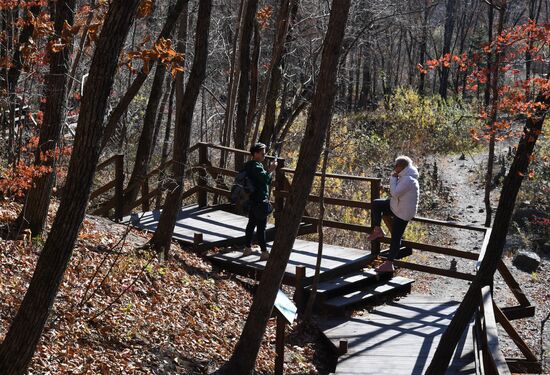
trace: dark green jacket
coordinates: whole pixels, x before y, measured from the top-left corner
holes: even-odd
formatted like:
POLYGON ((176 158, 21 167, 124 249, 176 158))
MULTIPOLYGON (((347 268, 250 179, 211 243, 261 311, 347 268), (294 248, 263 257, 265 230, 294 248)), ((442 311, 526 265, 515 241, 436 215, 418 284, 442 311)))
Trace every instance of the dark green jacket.
POLYGON ((272 175, 264 167, 262 163, 253 160, 249 160, 245 165, 248 177, 249 177, 254 185, 255 189, 254 193, 252 194, 251 199, 253 202, 258 203, 267 200, 269 197, 269 187, 272 181, 272 175))

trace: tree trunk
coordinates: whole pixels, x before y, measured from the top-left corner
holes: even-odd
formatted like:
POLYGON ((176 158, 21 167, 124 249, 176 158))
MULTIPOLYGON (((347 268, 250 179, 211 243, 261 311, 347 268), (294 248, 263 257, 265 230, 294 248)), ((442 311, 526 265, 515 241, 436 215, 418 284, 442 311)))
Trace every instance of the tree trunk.
MULTIPOLYGON (((169 144, 171 129, 172 122, 173 104, 173 99, 175 91, 175 84, 172 84, 172 87, 170 91, 170 95, 169 99, 167 119, 165 128, 165 132, 162 147, 161 154, 160 165, 162 165, 167 161, 169 150, 169 144)), ((157 185, 158 191, 156 199, 155 208, 157 210, 161 209, 161 204, 163 192, 163 186, 165 175, 165 170, 163 170, 159 173, 158 186, 157 185)))
MULTIPOLYGON (((489 120, 490 132, 488 157, 487 168, 485 179, 485 184, 484 199, 486 214, 485 226, 491 226, 492 212, 490 197, 493 173, 496 131, 495 126, 498 114, 498 90, 499 86, 498 85, 500 74, 500 62, 503 55, 505 46, 503 44, 500 49, 495 53, 495 60, 493 65, 492 63, 490 87, 492 93, 491 98, 491 112, 489 120)), ((505 2, 499 10, 499 17, 497 29, 497 37, 502 33, 506 9, 505 2)))
MULTIPOLYGON (((253 26, 255 19, 258 0, 247 0, 244 17, 242 25, 242 30, 239 49, 240 75, 237 99, 237 110, 235 126, 235 148, 240 149, 245 149, 246 133, 246 123, 248 107, 248 101, 250 85, 250 45, 252 36, 253 26)), ((244 163, 244 155, 235 154, 235 170, 240 170, 244 163)))
MULTIPOLYGON (((442 57, 451 52, 451 44, 453 33, 455 21, 456 5, 456 0, 447 0, 446 9, 445 23, 444 38, 444 44, 443 46, 442 57)), ((448 81, 449 71, 449 67, 442 66, 440 76, 440 86, 439 93, 443 99, 447 98, 448 81)))
MULTIPOLYGON (((40 156, 57 149, 64 121, 66 97, 67 77, 69 63, 71 52, 70 42, 64 49, 58 52, 49 51, 50 73, 45 77, 46 83, 45 98, 47 98, 43 111, 44 116, 40 130, 39 145, 35 155, 35 164, 55 168, 55 156, 48 157, 43 161, 40 156)), ((35 236, 42 233, 46 222, 53 184, 56 171, 44 174, 35 180, 32 188, 28 191, 24 206, 17 220, 18 232, 28 227, 35 236)), ((75 0, 61 0, 54 4, 51 12, 54 17, 54 25, 56 36, 61 35, 64 23, 73 24, 74 20, 73 12, 75 7, 75 0)))
MULTIPOLYGON (((278 98, 282 80, 282 59, 285 49, 285 43, 288 39, 290 22, 294 17, 297 11, 298 0, 281 0, 279 11, 276 23, 276 35, 272 50, 272 56, 268 74, 266 76, 266 82, 268 89, 261 99, 262 103, 261 106, 266 105, 263 127, 259 137, 259 141, 266 144, 270 147, 275 134, 276 103, 278 98)), ((258 115, 258 123, 260 122, 261 112, 258 115)), ((257 134, 254 134, 253 141, 255 140, 257 134)), ((257 125, 256 130, 258 129, 259 125, 257 125)))
MULTIPOLYGON (((7 89, 9 101, 10 121, 10 126, 8 132, 8 164, 14 163, 15 158, 15 110, 17 107, 17 97, 16 90, 23 65, 22 47, 24 47, 30 40, 34 31, 34 25, 30 22, 26 22, 19 35, 19 40, 13 47, 13 55, 10 67, 7 72, 7 89)), ((35 17, 40 13, 41 7, 39 6, 33 6, 29 9, 31 14, 35 17)), ((25 17, 26 21, 28 21, 30 17, 25 17)), ((16 22, 14 17, 11 22, 16 22)))
POLYGON ((140 136, 135 158, 134 166, 130 177, 124 197, 123 215, 129 215, 133 205, 139 193, 140 188, 148 173, 150 156, 153 145, 153 138, 158 107, 163 93, 163 85, 165 77, 166 67, 162 64, 157 64, 155 73, 144 117, 142 130, 140 136))
POLYGON ((172 169, 175 186, 168 194, 160 217, 158 226, 151 240, 150 246, 158 251, 163 251, 167 257, 170 248, 173 230, 182 204, 182 199, 184 180, 185 166, 187 162, 187 154, 190 143, 193 115, 196 102, 206 74, 206 67, 208 51, 208 38, 212 0, 202 0, 199 4, 196 32, 194 59, 186 89, 182 99, 176 90, 176 102, 177 106, 172 169))
POLYGON ((251 83, 247 117, 246 121, 245 138, 245 148, 250 141, 249 140, 255 116, 257 107, 258 89, 259 71, 258 67, 260 55, 261 43, 260 30, 259 32, 258 22, 254 22, 254 47, 252 56, 251 67, 251 83))
POLYGON ((229 374, 249 375, 253 372, 256 359, 269 317, 291 252, 314 177, 327 130, 332 118, 332 111, 336 90, 336 70, 340 53, 351 0, 333 0, 329 23, 323 46, 323 52, 316 90, 311 110, 308 117, 305 134, 300 149, 299 158, 289 197, 283 209, 279 226, 286 229, 277 231, 272 251, 263 274, 240 339, 230 360, 220 371, 229 374))
POLYGON ((476 276, 443 336, 425 375, 436 375, 443 374, 448 366, 458 341, 469 323, 472 316, 479 303, 479 295, 481 287, 491 284, 498 264, 501 260, 508 230, 519 189, 525 176, 528 172, 528 168, 537 139, 541 133, 546 111, 550 103, 550 97, 538 96, 537 101, 545 103, 544 110, 540 110, 532 117, 527 119, 523 134, 518 144, 516 154, 504 181, 496 213, 493 227, 485 255, 476 276))
POLYGON ((316 260, 315 272, 311 286, 310 292, 306 306, 303 319, 304 322, 309 322, 312 318, 320 277, 320 272, 322 260, 323 248, 324 240, 323 223, 325 212, 325 207, 324 202, 325 192, 326 174, 329 154, 330 152, 330 124, 328 125, 323 157, 321 181, 319 191, 319 221, 317 230, 318 232, 318 252, 316 260))
MULTIPOLYGON (((102 140, 102 149, 106 146, 117 127, 119 120, 126 111, 129 105, 140 89, 147 78, 149 73, 156 61, 156 59, 151 59, 149 62, 149 70, 141 70, 136 76, 134 80, 122 98, 112 112, 107 123, 104 136, 102 140)), ((177 0, 173 7, 170 8, 165 23, 157 40, 161 38, 169 39, 170 36, 183 9, 187 4, 189 0, 177 0)))
POLYGON ((107 102, 113 83, 119 55, 128 31, 136 13, 139 0, 112 1, 104 23, 91 64, 89 78, 85 87, 74 146, 69 168, 64 194, 49 236, 39 257, 35 271, 24 299, 0 348, 0 373, 8 375, 25 373, 29 365, 61 283, 70 259, 75 241, 84 216, 100 151, 100 142, 104 127, 97 125, 103 123, 107 102))

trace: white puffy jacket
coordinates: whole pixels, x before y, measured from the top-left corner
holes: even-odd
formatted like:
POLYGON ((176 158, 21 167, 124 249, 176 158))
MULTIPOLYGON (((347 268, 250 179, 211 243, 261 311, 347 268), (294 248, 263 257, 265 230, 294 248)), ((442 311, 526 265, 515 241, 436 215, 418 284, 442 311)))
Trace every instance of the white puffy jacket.
POLYGON ((391 212, 402 220, 409 221, 416 215, 419 196, 418 170, 414 166, 410 165, 402 170, 398 175, 398 177, 390 176, 390 193, 391 197, 390 202, 391 212))

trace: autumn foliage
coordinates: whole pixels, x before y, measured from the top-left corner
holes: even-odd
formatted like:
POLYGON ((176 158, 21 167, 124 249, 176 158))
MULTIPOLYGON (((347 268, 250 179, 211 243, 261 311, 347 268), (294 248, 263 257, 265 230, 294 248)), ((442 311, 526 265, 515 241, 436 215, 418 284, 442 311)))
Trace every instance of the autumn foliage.
POLYGON ((531 20, 525 24, 508 29, 496 37, 492 43, 484 45, 481 50, 469 56, 465 53, 460 55, 447 54, 440 58, 427 61, 425 66, 420 64, 416 67, 423 75, 439 67, 450 67, 455 66, 459 72, 467 73, 465 90, 476 95, 488 84, 489 76, 496 73, 494 65, 491 69, 487 67, 485 58, 487 54, 500 54, 499 77, 504 77, 499 80, 496 108, 492 109, 501 114, 493 123, 489 121, 491 117, 484 108, 479 110, 479 117, 484 123, 482 130, 473 128, 470 131, 473 137, 478 140, 483 138, 488 139, 492 132, 496 132, 496 140, 502 140, 514 134, 512 124, 514 118, 520 117, 531 117, 536 111, 546 109, 546 105, 537 99, 538 94, 545 96, 550 95, 550 81, 548 76, 533 76, 527 79, 521 77, 522 67, 527 54, 534 63, 542 61, 550 43, 550 24, 537 24, 531 20))

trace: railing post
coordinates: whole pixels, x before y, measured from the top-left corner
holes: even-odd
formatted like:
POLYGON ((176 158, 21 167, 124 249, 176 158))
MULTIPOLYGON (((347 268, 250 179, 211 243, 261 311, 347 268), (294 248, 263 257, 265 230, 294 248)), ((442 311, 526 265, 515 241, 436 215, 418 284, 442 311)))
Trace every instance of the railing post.
POLYGON ((275 184, 274 188, 275 204, 274 210, 275 226, 277 227, 278 222, 284 206, 284 197, 277 193, 284 191, 285 185, 284 177, 285 177, 284 171, 282 170, 284 167, 284 159, 277 159, 278 163, 275 172, 275 184))
POLYGON ((145 199, 149 194, 149 180, 147 177, 143 182, 141 187, 142 207, 142 211, 145 212, 150 211, 149 198, 145 199))
POLYGON ((115 178, 116 182, 115 189, 115 220, 122 220, 123 214, 123 201, 124 179, 124 154, 118 154, 115 159, 115 178))
POLYGON ((284 361, 285 339, 285 327, 286 323, 284 317, 278 311, 276 319, 276 351, 275 370, 274 375, 284 375, 284 361))
MULTIPOLYGON (((380 180, 371 180, 370 183, 370 188, 371 205, 373 204, 374 200, 380 198, 380 180)), ((371 253, 374 254, 379 254, 380 252, 380 241, 372 241, 371 244, 371 253)), ((373 210, 372 205, 371 207, 370 215, 371 225, 371 232, 374 228, 373 223, 373 210)))
POLYGON ((294 294, 293 299, 296 304, 299 316, 302 313, 304 304, 304 281, 306 274, 306 270, 305 266, 296 266, 295 277, 295 290, 294 294))
POLYGON ((201 168, 198 173, 199 177, 198 178, 198 183, 199 189, 197 193, 197 202, 199 207, 203 207, 207 206, 207 191, 202 188, 208 184, 206 180, 207 176, 206 170, 201 167, 205 167, 208 163, 208 152, 207 145, 203 143, 200 143, 198 148, 199 152, 199 165, 201 168))

